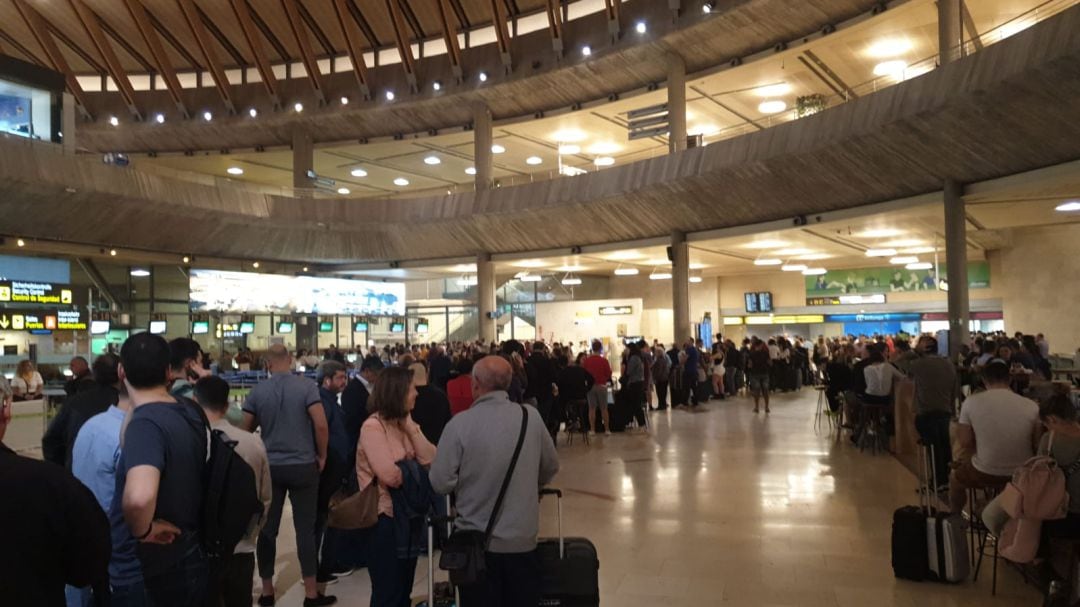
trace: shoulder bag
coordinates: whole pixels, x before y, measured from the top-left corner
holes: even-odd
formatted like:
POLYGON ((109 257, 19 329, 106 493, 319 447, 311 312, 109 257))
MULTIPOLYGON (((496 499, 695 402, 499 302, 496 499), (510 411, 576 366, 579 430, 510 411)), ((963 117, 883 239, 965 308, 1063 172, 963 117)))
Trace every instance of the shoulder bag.
POLYGON ((444 544, 439 564, 440 568, 449 572, 452 584, 456 586, 471 585, 484 579, 486 568, 486 552, 517 462, 522 448, 527 428, 528 414, 524 406, 520 405, 522 414, 522 421, 515 449, 493 509, 489 518, 485 531, 462 530, 453 532, 444 544))
MULTIPOLYGON (((378 510, 379 502, 378 479, 373 470, 371 482, 361 490, 349 492, 345 486, 337 490, 330 498, 327 525, 332 528, 347 530, 364 529, 373 527, 377 524, 379 514, 378 510)), ((387 431, 380 418, 380 424, 385 432, 387 431)))

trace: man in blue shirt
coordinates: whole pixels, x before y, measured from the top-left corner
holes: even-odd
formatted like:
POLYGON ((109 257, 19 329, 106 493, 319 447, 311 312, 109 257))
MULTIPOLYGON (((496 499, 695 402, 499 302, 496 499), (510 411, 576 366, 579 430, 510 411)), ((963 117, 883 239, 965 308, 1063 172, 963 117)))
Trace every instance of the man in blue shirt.
MULTIPOLYGON (((91 490, 103 510, 109 514, 112 539, 112 554, 109 564, 109 582, 112 589, 111 605, 115 607, 141 607, 150 603, 143 581, 142 570, 135 549, 135 542, 123 517, 116 491, 117 483, 116 473, 121 453, 120 440, 123 421, 132 407, 125 391, 121 389, 118 400, 105 411, 89 419, 79 431, 72 450, 72 474, 91 490)), ((89 605, 90 597, 86 590, 68 587, 68 607, 75 605, 89 605)))
POLYGON ((327 529, 327 522, 330 498, 344 483, 343 479, 350 474, 355 475, 355 471, 349 467, 349 443, 344 424, 344 414, 337 402, 348 381, 347 368, 337 360, 326 360, 319 365, 316 375, 321 400, 327 421, 329 433, 326 465, 320 475, 316 525, 316 542, 322 541, 317 578, 318 583, 332 583, 337 581, 336 571, 337 529, 327 529))

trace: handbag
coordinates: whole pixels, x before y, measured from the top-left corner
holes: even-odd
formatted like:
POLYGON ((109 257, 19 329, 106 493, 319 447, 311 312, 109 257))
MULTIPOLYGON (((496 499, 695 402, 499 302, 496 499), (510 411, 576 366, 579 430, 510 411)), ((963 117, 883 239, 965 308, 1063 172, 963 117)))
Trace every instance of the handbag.
POLYGON ((350 493, 343 487, 333 494, 329 502, 328 527, 346 530, 365 529, 375 526, 378 520, 379 493, 377 480, 373 478, 369 485, 362 490, 350 493))
POLYGON ((502 505, 522 448, 527 428, 528 414, 524 406, 520 405, 522 413, 522 421, 516 446, 495 504, 488 521, 485 531, 466 530, 454 531, 444 544, 439 564, 440 568, 449 572, 451 583, 456 586, 464 586, 477 583, 484 578, 486 570, 486 552, 496 522, 501 512, 502 505))

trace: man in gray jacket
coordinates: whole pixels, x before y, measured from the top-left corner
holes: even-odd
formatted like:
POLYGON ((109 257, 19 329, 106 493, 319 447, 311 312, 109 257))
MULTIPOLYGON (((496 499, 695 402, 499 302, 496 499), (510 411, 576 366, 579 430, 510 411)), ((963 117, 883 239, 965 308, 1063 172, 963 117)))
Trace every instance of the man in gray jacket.
MULTIPOLYGON (((456 493, 457 529, 484 532, 513 454, 521 426, 521 408, 509 400, 507 393, 512 377, 511 365, 499 356, 488 356, 477 362, 473 369, 472 387, 476 400, 470 409, 453 417, 446 427, 440 440, 438 453, 430 471, 430 483, 441 494, 456 493)), ((524 442, 488 546, 485 579, 480 583, 462 588, 462 602, 471 607, 535 607, 540 601, 539 568, 536 553, 538 526, 538 490, 554 478, 559 466, 554 444, 535 408, 526 405, 528 420, 524 442)))

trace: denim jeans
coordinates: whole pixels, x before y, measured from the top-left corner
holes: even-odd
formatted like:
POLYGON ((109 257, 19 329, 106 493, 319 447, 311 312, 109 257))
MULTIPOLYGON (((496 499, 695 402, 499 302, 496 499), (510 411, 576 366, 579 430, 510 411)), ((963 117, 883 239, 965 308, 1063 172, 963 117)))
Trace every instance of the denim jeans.
POLYGON ((393 519, 384 515, 380 515, 377 524, 372 530, 369 546, 368 569, 372 584, 371 607, 408 607, 412 604, 410 597, 415 575, 417 558, 405 559, 398 558, 393 519))
POLYGON ((207 558, 201 547, 197 546, 168 571, 144 579, 145 586, 154 607, 201 607, 204 603, 205 595, 209 582, 209 570, 207 558))
POLYGON ((113 585, 111 588, 111 602, 109 603, 111 607, 151 607, 151 600, 144 583, 140 581, 127 585, 113 585))
MULTIPOLYGON (((951 414, 943 412, 916 414, 915 423, 916 429, 924 445, 933 447, 935 468, 937 479, 937 485, 943 485, 948 482, 950 466, 952 460, 950 436, 949 432, 951 418, 951 414)), ((933 479, 928 479, 928 483, 933 483, 933 479)))

